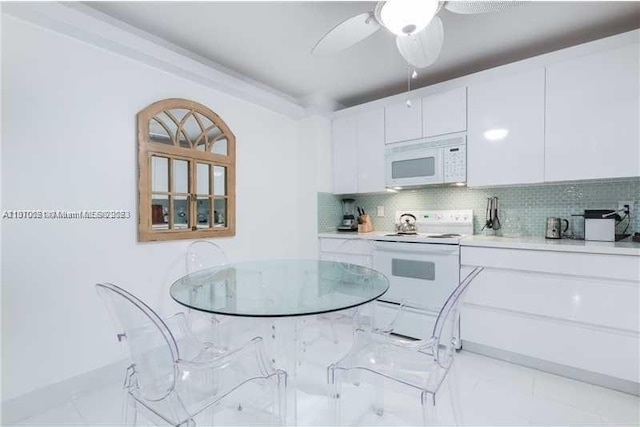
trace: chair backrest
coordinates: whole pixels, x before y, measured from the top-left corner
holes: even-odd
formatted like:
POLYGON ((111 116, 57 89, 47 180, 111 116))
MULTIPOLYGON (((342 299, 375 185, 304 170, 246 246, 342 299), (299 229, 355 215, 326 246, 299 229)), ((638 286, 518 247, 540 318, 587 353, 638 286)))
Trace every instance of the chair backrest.
POLYGON ((451 363, 456 343, 455 341, 459 316, 459 308, 470 285, 473 281, 483 269, 483 267, 476 267, 464 278, 450 295, 440 311, 437 318, 432 334, 432 339, 435 339, 437 344, 434 348, 434 356, 437 363, 444 368, 448 368, 451 363))
POLYGON ((138 388, 137 393, 147 401, 159 401, 168 396, 175 388, 177 362, 179 355, 176 339, 166 324, 149 306, 132 294, 113 284, 105 283, 96 285, 96 290, 105 303, 113 321, 118 330, 118 340, 126 340, 134 366, 138 388))
POLYGON ((188 274, 208 268, 224 265, 228 263, 228 258, 225 253, 224 250, 214 243, 206 240, 199 240, 190 244, 186 252, 186 269, 188 274))

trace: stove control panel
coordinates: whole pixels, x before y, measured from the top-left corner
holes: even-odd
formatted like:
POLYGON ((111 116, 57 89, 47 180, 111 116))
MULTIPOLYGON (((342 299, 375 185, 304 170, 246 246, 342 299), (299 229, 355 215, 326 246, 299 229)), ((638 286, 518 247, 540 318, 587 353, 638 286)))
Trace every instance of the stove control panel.
POLYGON ((440 210, 438 211, 396 211, 395 221, 398 222, 401 215, 408 213, 415 216, 417 224, 473 224, 473 210, 440 210))
POLYGON ((396 211, 395 216, 395 223, 398 224, 400 216, 406 213, 413 214, 416 218, 416 225, 418 233, 433 234, 446 234, 450 233, 464 235, 470 235, 474 234, 474 229, 473 210, 426 210, 424 211, 396 211))

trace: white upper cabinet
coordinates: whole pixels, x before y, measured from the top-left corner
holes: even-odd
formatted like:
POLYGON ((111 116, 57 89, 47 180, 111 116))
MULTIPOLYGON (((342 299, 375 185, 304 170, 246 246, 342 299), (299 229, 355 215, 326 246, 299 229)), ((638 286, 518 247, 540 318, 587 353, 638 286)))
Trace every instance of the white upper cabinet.
POLYGON ((422 124, 423 128, 422 137, 429 137, 458 132, 466 131, 467 127, 467 90, 465 86, 444 92, 428 96, 422 99, 422 124))
POLYGON ((333 192, 336 194, 352 194, 358 191, 357 183, 358 179, 357 166, 358 162, 357 149, 357 121, 355 116, 335 118, 332 123, 333 164, 333 192))
POLYGON ((381 108, 376 110, 368 111, 361 113, 356 116, 357 126, 357 146, 358 164, 357 173, 358 177, 357 182, 359 193, 381 192, 385 190, 385 164, 384 160, 385 148, 384 131, 385 127, 384 122, 384 110, 381 108))
POLYGON ((547 89, 546 110, 546 150, 545 181, 555 181, 640 176, 639 96, 640 92, 639 47, 637 43, 548 66, 546 78, 547 89))
POLYGON ((384 111, 385 119, 385 143, 392 143, 422 138, 422 102, 420 98, 413 98, 411 101, 411 107, 407 106, 406 101, 386 107, 384 111))
POLYGON ((378 192, 385 191, 385 175, 384 152, 385 148, 384 133, 384 110, 380 108, 350 116, 333 119, 332 129, 333 151, 333 193, 338 194, 348 194, 378 192))
POLYGON ((526 183, 538 183, 544 181, 544 127, 545 70, 541 68, 506 76, 497 77, 491 81, 470 85, 468 89, 468 173, 467 185, 472 186, 506 185, 526 183))

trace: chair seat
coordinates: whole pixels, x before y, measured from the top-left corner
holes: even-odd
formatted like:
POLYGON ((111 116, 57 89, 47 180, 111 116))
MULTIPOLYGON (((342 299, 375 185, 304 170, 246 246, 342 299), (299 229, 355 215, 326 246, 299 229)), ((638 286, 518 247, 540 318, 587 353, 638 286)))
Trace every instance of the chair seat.
POLYGON ((444 378, 447 370, 439 365, 435 360, 430 349, 424 342, 416 343, 386 335, 365 332, 359 330, 356 334, 356 341, 350 352, 334 366, 339 369, 345 370, 358 369, 369 371, 423 391, 435 392, 444 378))

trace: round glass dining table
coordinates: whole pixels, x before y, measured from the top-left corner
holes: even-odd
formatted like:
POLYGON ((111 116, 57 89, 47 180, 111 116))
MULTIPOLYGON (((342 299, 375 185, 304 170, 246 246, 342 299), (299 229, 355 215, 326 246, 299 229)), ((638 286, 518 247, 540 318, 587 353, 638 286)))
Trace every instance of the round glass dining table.
MULTIPOLYGON (((262 319, 267 321, 258 322, 253 330, 255 334, 263 337, 274 364, 288 372, 287 402, 287 424, 297 425, 298 388, 301 387, 297 372, 301 362, 300 355, 306 352, 306 342, 299 332, 307 327, 306 318, 312 315, 335 312, 361 306, 382 296, 389 289, 389 280, 382 274, 369 268, 341 262, 316 260, 291 259, 287 260, 266 260, 235 263, 198 271, 178 279, 170 288, 171 297, 180 304, 194 310, 219 315, 262 319)), ((325 381, 324 372, 318 382, 325 381)))
POLYGON ((292 260, 271 260, 253 261, 230 264, 194 272, 179 279, 170 288, 171 297, 178 303, 191 309, 220 315, 250 317, 284 317, 322 314, 356 307, 372 301, 383 295, 389 289, 389 281, 383 274, 366 267, 334 261, 290 259, 292 260))

